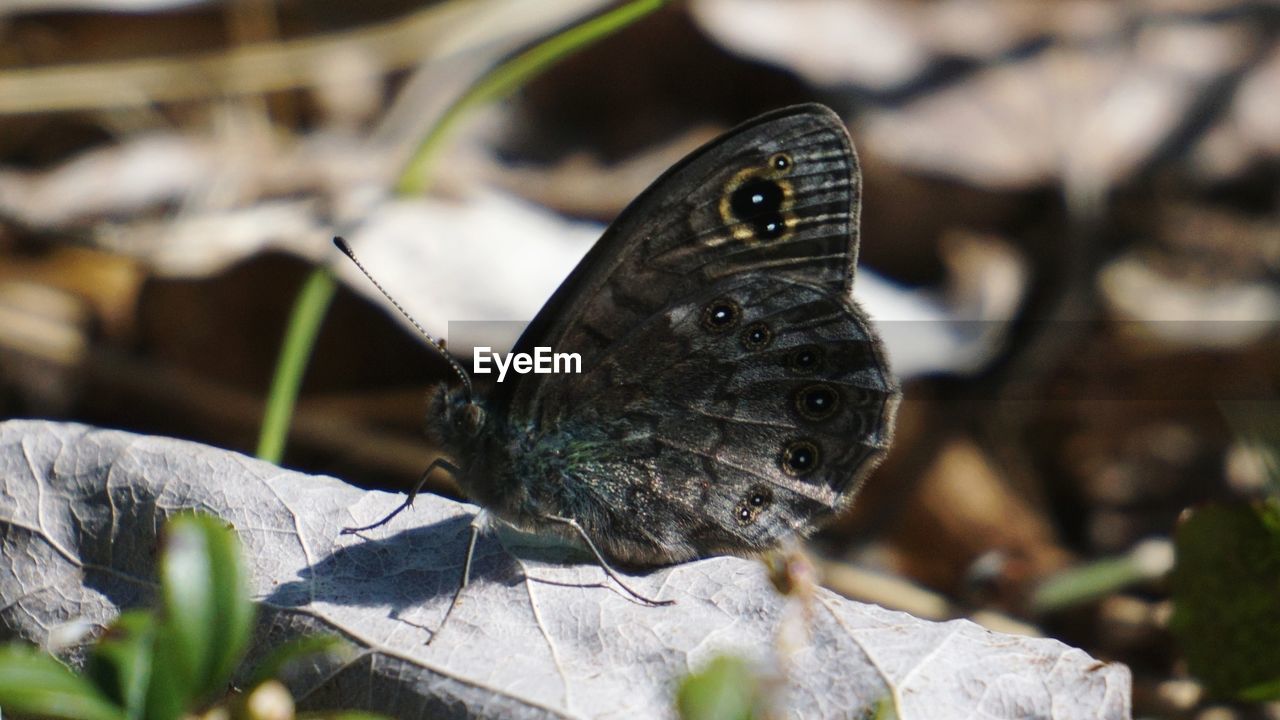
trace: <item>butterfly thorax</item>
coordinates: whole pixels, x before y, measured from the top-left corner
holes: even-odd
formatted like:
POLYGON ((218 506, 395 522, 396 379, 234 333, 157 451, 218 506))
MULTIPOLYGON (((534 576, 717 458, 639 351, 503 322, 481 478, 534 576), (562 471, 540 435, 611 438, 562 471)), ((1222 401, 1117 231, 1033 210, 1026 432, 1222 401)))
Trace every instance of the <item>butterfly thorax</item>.
POLYGON ((458 471, 454 477, 467 498, 491 511, 499 517, 518 526, 532 527, 538 511, 532 508, 524 484, 518 481, 517 469, 513 466, 512 457, 519 451, 512 446, 517 442, 501 413, 486 412, 486 399, 468 393, 466 389, 445 383, 436 387, 429 398, 426 433, 431 443, 455 461, 458 471))
MULTIPOLYGON (((527 530, 569 536, 569 531, 561 524, 546 521, 547 516, 574 518, 590 528, 606 523, 608 510, 583 482, 607 452, 607 438, 594 438, 591 429, 540 428, 534 423, 517 422, 500 413, 486 411, 484 398, 469 397, 463 389, 442 384, 432 392, 427 419, 427 436, 432 443, 457 463, 456 480, 466 496, 508 523, 527 530)), ((599 541, 607 554, 634 556, 634 553, 611 553, 607 538, 599 541)))

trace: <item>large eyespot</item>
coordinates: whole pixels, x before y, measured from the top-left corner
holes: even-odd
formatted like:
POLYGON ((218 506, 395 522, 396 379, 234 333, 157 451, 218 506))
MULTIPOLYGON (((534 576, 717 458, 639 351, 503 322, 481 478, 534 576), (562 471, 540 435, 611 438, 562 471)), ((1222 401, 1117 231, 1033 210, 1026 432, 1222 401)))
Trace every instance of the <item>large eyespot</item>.
POLYGON ((742 332, 741 341, 743 347, 750 351, 759 350, 769 345, 773 338, 773 334, 768 325, 763 322, 755 322, 750 325, 742 332))
POLYGON ((814 345, 806 345, 793 349, 786 358, 786 365, 789 370, 798 374, 813 375, 823 367, 824 357, 823 349, 814 345))
POLYGON ((798 413, 807 420, 816 421, 824 420, 832 416, 838 410, 840 403, 840 394, 836 389, 825 383, 816 383, 805 387, 796 394, 794 404, 798 413))
POLYGON ((769 167, 778 173, 783 174, 789 173, 793 165, 793 160, 785 153, 777 153, 770 157, 768 163, 769 167))
POLYGON ((810 473, 820 464, 820 453, 818 447, 813 442, 806 440, 796 440, 788 444, 784 449, 780 458, 780 465, 784 472, 794 477, 801 477, 810 473))
POLYGON ((748 525, 756 521, 760 514, 766 510, 772 502, 773 498, 772 490, 766 486, 759 485, 751 488, 746 495, 735 507, 734 514, 737 521, 742 525, 748 525))
POLYGON ((726 298, 720 298, 704 307, 702 315, 702 324, 706 329, 716 332, 727 330, 737 324, 741 315, 741 309, 733 300, 726 298))
POLYGON ((790 167, 790 159, 783 155, 774 155, 769 160, 770 164, 763 167, 749 167, 738 173, 726 186, 720 205, 721 219, 731 228, 735 238, 746 241, 776 240, 789 234, 796 222, 796 217, 792 211, 794 190, 789 180, 782 177, 788 173, 775 167, 777 163, 790 167))

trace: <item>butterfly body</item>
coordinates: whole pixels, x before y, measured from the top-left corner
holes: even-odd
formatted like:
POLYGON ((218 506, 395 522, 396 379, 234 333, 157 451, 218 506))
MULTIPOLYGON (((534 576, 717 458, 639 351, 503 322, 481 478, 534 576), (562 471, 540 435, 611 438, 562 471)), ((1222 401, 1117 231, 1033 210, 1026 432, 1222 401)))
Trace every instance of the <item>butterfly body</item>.
POLYGON ((719 553, 746 554, 769 549, 787 536, 802 535, 845 506, 889 445, 899 392, 869 319, 850 297, 856 260, 860 178, 856 159, 841 120, 821 106, 797 106, 759 117, 697 151, 658 180, 620 215, 529 326, 513 351, 545 347, 582 356, 581 374, 520 375, 483 393, 445 384, 434 390, 428 413, 428 436, 457 463, 456 477, 467 495, 513 526, 571 536, 570 519, 612 560, 634 565, 665 564, 719 553))

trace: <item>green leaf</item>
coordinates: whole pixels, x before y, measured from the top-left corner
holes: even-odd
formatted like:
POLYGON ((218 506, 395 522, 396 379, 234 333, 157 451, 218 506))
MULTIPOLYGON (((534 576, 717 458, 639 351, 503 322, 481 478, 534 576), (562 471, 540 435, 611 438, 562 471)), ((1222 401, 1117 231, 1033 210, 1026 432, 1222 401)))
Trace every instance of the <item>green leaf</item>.
POLYGON ((871 720, 897 720, 899 715, 894 697, 886 696, 875 703, 871 720))
POLYGON ((213 577, 216 628, 218 640, 212 648, 212 661, 209 674, 206 679, 206 690, 218 694, 225 690, 251 642, 256 616, 256 607, 250 599, 249 578, 242 561, 239 541, 232 528, 223 521, 213 518, 206 518, 213 577))
POLYGON ((149 720, 174 720, 181 717, 196 705, 195 679, 185 671, 178 645, 183 642, 180 637, 164 628, 159 628, 154 642, 152 679, 148 689, 145 718, 149 720))
POLYGON ((682 681, 677 692, 677 706, 682 720, 750 720, 756 717, 756 710, 760 694, 759 681, 754 672, 744 660, 730 656, 719 656, 701 671, 690 675, 682 681))
POLYGON ((180 664, 179 671, 190 679, 193 686, 198 686, 211 665, 210 647, 213 639, 216 600, 210 550, 204 525, 198 515, 184 514, 171 520, 164 530, 159 567, 164 605, 164 624, 161 632, 167 637, 176 637, 172 647, 177 655, 169 660, 180 664))
POLYGON ((87 673, 103 691, 124 708, 126 715, 133 720, 143 717, 148 686, 151 678, 152 658, 156 622, 152 614, 146 611, 130 611, 119 616, 93 648, 89 658, 87 673))
POLYGON ((223 692, 249 641, 255 611, 248 598, 247 578, 241 565, 238 539, 222 520, 204 515, 184 514, 174 518, 167 524, 160 562, 161 589, 164 600, 163 619, 156 640, 154 679, 149 696, 147 718, 163 720, 192 709, 211 697, 223 692))
POLYGON ((1257 699, 1280 688, 1280 501, 1270 500, 1251 504, 1213 505, 1192 511, 1180 522, 1176 537, 1177 561, 1171 579, 1175 609, 1171 624, 1192 673, 1204 683, 1211 696, 1223 698, 1257 699))
POLYGON ((1030 603, 1033 611, 1038 614, 1058 612, 1107 596, 1132 585, 1162 578, 1171 570, 1174 558, 1172 544, 1162 539, 1150 539, 1139 543, 1124 555, 1101 558, 1056 573, 1047 578, 1036 587, 1030 603))
POLYGON ((252 688, 265 681, 279 676, 283 668, 290 663, 318 653, 331 653, 347 651, 350 647, 346 641, 336 635, 314 635, 297 638, 282 645, 274 650, 255 669, 246 687, 252 688))
POLYGON ((87 679, 78 676, 51 656, 34 648, 17 644, 0 646, 0 707, 9 715, 61 718, 76 720, 126 720, 125 712, 115 704, 87 679))
POLYGON ((1280 678, 1243 689, 1238 696, 1245 701, 1262 703, 1280 700, 1280 678))

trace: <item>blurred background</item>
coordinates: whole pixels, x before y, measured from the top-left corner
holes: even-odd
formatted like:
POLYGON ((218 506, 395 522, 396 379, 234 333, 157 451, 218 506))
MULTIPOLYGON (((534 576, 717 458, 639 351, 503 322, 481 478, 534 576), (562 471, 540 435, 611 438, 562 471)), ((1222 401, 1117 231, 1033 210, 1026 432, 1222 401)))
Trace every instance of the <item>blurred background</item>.
POLYGON ((343 233, 381 283, 434 335, 466 335, 460 321, 527 322, 624 204, 686 152, 750 116, 796 102, 822 101, 846 118, 866 176, 857 295, 881 327, 906 391, 894 448, 851 511, 814 539, 814 555, 827 584, 838 592, 932 618, 969 617, 999 630, 1052 636, 1133 668, 1136 716, 1280 718, 1280 658, 1280 518, 1276 513, 1280 296, 1280 3, 1218 0, 695 0, 671 2, 527 81, 510 94, 453 117, 446 109, 489 69, 580 19, 618 6, 597 0, 345 1, 330 0, 10 0, 0 5, 0 417, 49 418, 186 438, 254 454, 277 359, 299 295, 325 266, 340 280, 313 348, 281 463, 384 489, 407 489, 434 455, 420 438, 426 388, 448 369, 329 244, 343 233), (403 167, 441 117, 451 120, 428 167, 429 192, 404 192, 403 167))

